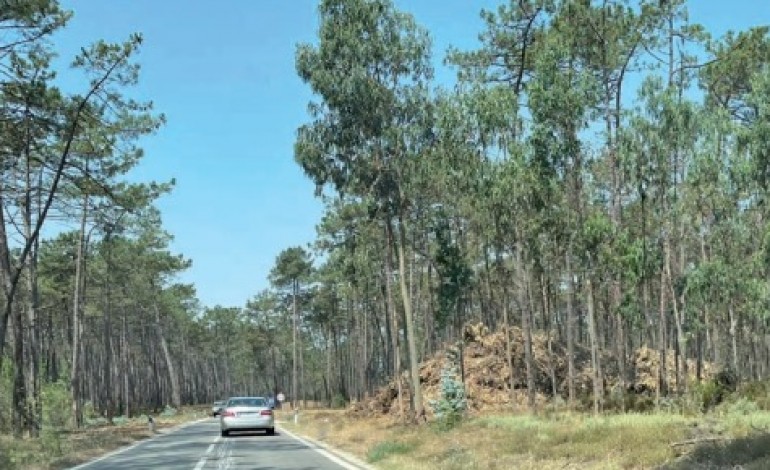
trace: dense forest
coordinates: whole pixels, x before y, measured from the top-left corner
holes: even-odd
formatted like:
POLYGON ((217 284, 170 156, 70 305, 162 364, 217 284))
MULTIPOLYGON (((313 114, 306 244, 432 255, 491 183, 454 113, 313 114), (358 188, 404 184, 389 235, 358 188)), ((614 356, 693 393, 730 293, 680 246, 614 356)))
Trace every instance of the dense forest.
MULTIPOLYGON (((0 172, 0 277, 4 301, 0 321, 0 430, 35 436, 50 421, 45 404, 72 409, 68 425, 81 426, 94 416, 113 417, 214 400, 230 394, 284 392, 295 407, 310 399, 337 406, 366 397, 397 374, 407 374, 412 412, 422 413, 418 363, 461 338, 465 325, 481 322, 492 330, 514 325, 521 328, 526 389, 531 407, 535 402, 533 336, 541 333, 565 345, 568 367, 564 399, 574 402, 587 393, 596 413, 605 407, 605 370, 617 371, 621 384, 634 376, 633 352, 645 346, 675 360, 673 375, 661 359, 655 398, 680 395, 710 364, 743 380, 762 380, 770 373, 770 209, 766 203, 770 182, 770 37, 767 26, 714 37, 702 26, 689 22, 685 0, 502 0, 498 10, 480 12, 484 23, 477 50, 448 50, 443 60, 457 71, 456 84, 437 84, 429 32, 387 0, 321 0, 317 41, 296 47, 296 72, 314 93, 306 124, 298 129, 294 157, 326 205, 313 245, 282 250, 268 276, 272 287, 241 307, 201 307, 193 286, 176 283, 175 275, 189 267, 189 260, 172 252, 154 201, 173 188, 173 183, 126 183, 125 175, 143 156, 138 140, 161 129, 165 117, 129 95, 140 74, 133 57, 142 40, 138 35, 121 44, 94 43, 74 59, 71 70, 52 70, 53 36, 70 18, 53 0, 9 2, 0 14, 0 172), (590 350, 593 388, 587 391, 574 387, 576 349, 590 350), (71 92, 56 87, 56 72, 82 76, 82 89, 71 92), (55 237, 42 238, 43 226, 63 227, 55 237)), ((507 336, 507 362, 512 362, 513 336, 507 336)))

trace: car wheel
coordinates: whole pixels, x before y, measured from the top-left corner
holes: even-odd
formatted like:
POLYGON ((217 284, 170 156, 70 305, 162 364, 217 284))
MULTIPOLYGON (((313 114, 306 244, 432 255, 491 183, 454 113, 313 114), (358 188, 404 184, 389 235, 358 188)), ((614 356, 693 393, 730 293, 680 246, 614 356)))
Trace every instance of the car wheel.
POLYGON ((267 428, 266 430, 266 434, 270 436, 275 434, 275 429, 273 428, 267 428))
POLYGON ((224 437, 228 437, 229 435, 229 431, 227 430, 221 430, 221 436, 224 437))

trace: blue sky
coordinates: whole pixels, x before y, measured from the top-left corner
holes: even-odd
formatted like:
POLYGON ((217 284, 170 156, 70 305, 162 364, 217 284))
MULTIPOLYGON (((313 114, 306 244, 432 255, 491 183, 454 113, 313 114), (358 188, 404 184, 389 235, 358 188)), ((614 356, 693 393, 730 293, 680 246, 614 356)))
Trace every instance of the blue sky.
MULTIPOLYGON (((297 78, 294 67, 295 44, 314 41, 317 28, 316 0, 109 0, 62 0, 62 5, 75 13, 67 29, 55 38, 63 58, 71 58, 81 47, 97 39, 120 42, 133 32, 142 32, 145 41, 138 59, 142 66, 142 79, 133 96, 154 101, 157 110, 166 114, 169 123, 156 134, 142 141, 146 156, 131 178, 161 181, 177 178, 177 188, 159 202, 166 229, 176 236, 171 248, 191 259, 194 265, 180 280, 195 283, 202 304, 240 306, 268 284, 267 277, 277 254, 286 247, 307 244, 315 238, 315 226, 322 214, 322 204, 313 197, 313 186, 293 160, 294 131, 306 120, 306 106, 312 97, 307 87, 297 78)), ((417 21, 430 30, 433 41, 438 82, 450 84, 454 74, 440 65, 449 44, 465 49, 474 47, 483 25, 478 14, 481 8, 495 8, 502 0, 398 0, 396 6, 415 15, 417 21)), ((770 23, 770 0, 691 0, 689 5, 691 20, 705 25, 717 36, 728 30, 770 23)))

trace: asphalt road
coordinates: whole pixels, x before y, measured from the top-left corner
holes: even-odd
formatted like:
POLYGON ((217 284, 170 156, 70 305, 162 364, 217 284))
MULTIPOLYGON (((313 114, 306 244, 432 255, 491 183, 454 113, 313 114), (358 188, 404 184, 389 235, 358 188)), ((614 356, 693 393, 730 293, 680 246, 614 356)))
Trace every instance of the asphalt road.
POLYGON ((309 443, 295 439, 286 432, 276 428, 276 435, 268 436, 261 432, 233 434, 226 438, 220 437, 218 419, 209 419, 145 441, 97 460, 75 467, 70 470, 127 470, 131 469, 194 470, 350 470, 359 468, 309 443))

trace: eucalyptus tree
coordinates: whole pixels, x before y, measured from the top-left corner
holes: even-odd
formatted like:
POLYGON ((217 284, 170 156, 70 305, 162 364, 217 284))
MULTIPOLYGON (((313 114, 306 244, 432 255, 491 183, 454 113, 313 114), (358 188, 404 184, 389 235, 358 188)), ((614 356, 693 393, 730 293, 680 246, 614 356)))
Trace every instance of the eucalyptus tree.
MULTIPOLYGON (((479 214, 487 214, 478 219, 480 233, 488 240, 495 254, 495 271, 502 291, 498 305, 502 311, 503 323, 507 325, 509 308, 508 276, 505 259, 513 254, 516 282, 515 299, 520 311, 525 343, 525 362, 530 406, 534 406, 534 370, 531 339, 533 303, 530 265, 536 257, 533 234, 539 217, 537 203, 553 186, 539 167, 540 152, 531 153, 526 142, 527 127, 520 106, 527 101, 526 91, 537 78, 538 57, 547 47, 548 26, 557 4, 550 1, 529 1, 504 4, 495 12, 481 11, 488 29, 481 34, 482 48, 470 52, 450 51, 449 61, 460 66, 459 77, 464 87, 472 129, 462 134, 471 136, 477 152, 485 163, 478 174, 478 192, 474 193, 479 214)), ((508 362, 511 369, 511 394, 513 390, 513 365, 509 356, 508 362)), ((510 356, 510 338, 506 343, 510 356)))
POLYGON ((330 185, 340 193, 372 200, 388 234, 386 243, 396 243, 398 254, 400 288, 405 318, 415 413, 421 415, 423 407, 420 386, 415 328, 406 272, 406 211, 410 203, 408 165, 419 158, 426 141, 426 84, 432 73, 429 60, 429 43, 427 32, 418 26, 412 17, 398 11, 389 0, 324 0, 319 7, 320 25, 318 45, 302 44, 297 51, 297 70, 300 76, 322 100, 309 107, 313 122, 300 127, 295 148, 297 161, 319 187, 330 185), (394 236, 393 224, 398 221, 398 235, 394 236))

